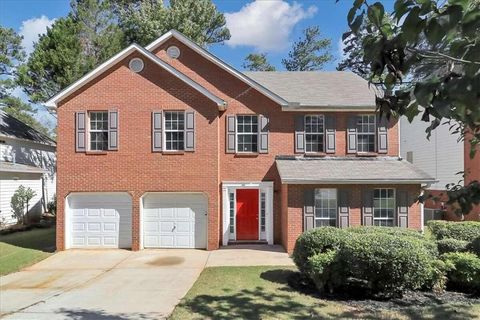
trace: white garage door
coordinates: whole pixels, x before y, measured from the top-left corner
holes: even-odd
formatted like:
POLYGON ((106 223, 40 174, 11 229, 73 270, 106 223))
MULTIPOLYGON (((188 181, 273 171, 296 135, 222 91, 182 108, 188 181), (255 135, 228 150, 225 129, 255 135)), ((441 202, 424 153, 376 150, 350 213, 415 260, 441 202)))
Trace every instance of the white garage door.
POLYGON ((132 236, 132 204, 130 196, 125 193, 80 193, 69 195, 67 201, 67 243, 67 247, 74 248, 131 248, 132 236))
POLYGON ((207 242, 207 199, 203 194, 195 193, 152 193, 143 197, 143 246, 146 248, 206 248, 207 242))

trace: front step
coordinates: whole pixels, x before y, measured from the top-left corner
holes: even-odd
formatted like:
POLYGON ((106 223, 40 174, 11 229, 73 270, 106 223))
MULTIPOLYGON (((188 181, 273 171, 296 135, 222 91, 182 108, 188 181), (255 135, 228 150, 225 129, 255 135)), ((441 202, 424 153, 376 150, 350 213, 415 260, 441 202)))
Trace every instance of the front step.
POLYGON ((228 245, 267 245, 268 243, 267 241, 263 240, 234 240, 236 241, 230 240, 228 243, 228 245))

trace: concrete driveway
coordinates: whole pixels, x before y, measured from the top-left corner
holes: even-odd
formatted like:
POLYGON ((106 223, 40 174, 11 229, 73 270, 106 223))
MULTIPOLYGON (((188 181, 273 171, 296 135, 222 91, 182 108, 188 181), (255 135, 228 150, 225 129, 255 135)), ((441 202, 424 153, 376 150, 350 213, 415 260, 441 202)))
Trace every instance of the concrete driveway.
POLYGON ((35 265, 20 272, 5 276, 0 278, 0 314, 7 319, 74 319, 78 320, 97 319, 103 320, 140 319, 157 319, 166 317, 192 286, 207 263, 209 252, 201 250, 147 250, 136 252, 121 250, 69 250, 55 255, 35 265))

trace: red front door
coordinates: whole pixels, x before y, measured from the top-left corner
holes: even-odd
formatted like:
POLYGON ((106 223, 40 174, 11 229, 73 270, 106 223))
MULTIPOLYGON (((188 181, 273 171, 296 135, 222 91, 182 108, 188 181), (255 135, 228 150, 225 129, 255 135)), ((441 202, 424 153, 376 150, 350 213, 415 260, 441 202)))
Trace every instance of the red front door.
POLYGON ((236 222, 237 226, 236 231, 236 240, 259 240, 258 228, 259 196, 259 189, 236 189, 236 206, 237 210, 236 215, 236 222))

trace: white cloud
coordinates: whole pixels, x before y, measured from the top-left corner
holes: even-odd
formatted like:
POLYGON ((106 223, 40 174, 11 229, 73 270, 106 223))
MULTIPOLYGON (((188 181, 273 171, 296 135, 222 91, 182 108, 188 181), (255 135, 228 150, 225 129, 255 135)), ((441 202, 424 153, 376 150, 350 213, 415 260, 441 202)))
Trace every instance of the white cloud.
POLYGON ((22 45, 23 45, 28 55, 33 51, 33 45, 38 39, 41 34, 45 33, 47 28, 54 23, 55 19, 49 19, 47 16, 43 15, 38 18, 34 18, 23 21, 21 26, 19 30, 19 34, 23 37, 22 45))
POLYGON ((289 46, 289 38, 293 28, 297 23, 304 19, 312 17, 317 11, 316 6, 311 6, 306 9, 301 5, 295 2, 291 4, 285 1, 272 1, 258 0, 247 4, 241 8, 239 12, 227 13, 225 14, 227 25, 231 33, 231 39, 226 42, 228 46, 252 46, 261 51, 280 51, 289 46))

